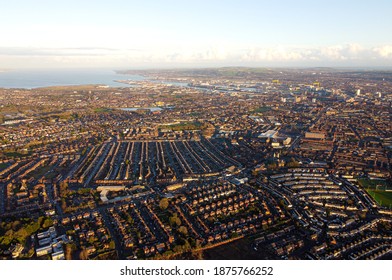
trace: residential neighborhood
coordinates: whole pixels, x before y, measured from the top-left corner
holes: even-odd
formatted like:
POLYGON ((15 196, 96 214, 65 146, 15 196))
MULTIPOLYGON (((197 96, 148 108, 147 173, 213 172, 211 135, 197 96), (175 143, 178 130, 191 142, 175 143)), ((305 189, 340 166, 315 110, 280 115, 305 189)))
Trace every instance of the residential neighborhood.
POLYGON ((391 159, 392 155, 392 77, 390 72, 358 72, 324 69, 267 69, 229 68, 124 71, 118 87, 97 85, 52 87, 31 89, 0 88, 0 259, 216 259, 224 255, 229 259, 243 258, 262 259, 390 259, 392 255, 391 231, 392 213, 391 159), (138 80, 126 79, 127 75, 139 75, 145 78, 138 80))

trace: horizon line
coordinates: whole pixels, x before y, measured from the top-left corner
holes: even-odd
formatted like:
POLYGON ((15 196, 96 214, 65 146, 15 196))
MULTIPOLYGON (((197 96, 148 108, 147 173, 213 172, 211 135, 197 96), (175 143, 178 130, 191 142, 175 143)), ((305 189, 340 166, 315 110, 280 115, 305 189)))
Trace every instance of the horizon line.
POLYGON ((142 70, 140 71, 151 70, 175 70, 198 69, 218 69, 231 68, 254 69, 359 69, 357 70, 366 69, 385 69, 392 70, 392 66, 294 66, 257 66, 235 65, 229 65, 227 66, 173 66, 169 67, 165 66, 154 66, 132 67, 122 67, 124 66, 116 67, 117 66, 93 67, 86 66, 80 67, 73 66, 67 67, 29 67, 23 68, 19 67, 11 68, 0 68, 0 73, 15 71, 23 71, 28 70, 32 71, 55 70, 101 70, 124 71, 135 71, 142 70))

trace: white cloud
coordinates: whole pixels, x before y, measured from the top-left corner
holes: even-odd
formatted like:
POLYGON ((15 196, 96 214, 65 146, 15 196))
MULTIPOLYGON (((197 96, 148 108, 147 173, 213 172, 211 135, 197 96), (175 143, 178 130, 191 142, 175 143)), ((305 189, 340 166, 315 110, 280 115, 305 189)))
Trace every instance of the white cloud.
POLYGON ((262 61, 281 62, 325 62, 338 63, 365 62, 376 63, 382 61, 383 58, 392 58, 392 46, 383 46, 375 48, 366 48, 358 44, 347 44, 343 45, 337 45, 317 47, 284 47, 278 46, 266 48, 264 47, 254 47, 247 50, 245 52, 241 57, 242 61, 257 61, 264 62, 262 61))
POLYGON ((384 45, 386 46, 377 47, 372 50, 376 53, 375 54, 383 58, 392 58, 392 45, 384 45))
POLYGON ((0 47, 0 68, 23 67, 48 67, 52 66, 59 67, 107 67, 150 66, 155 67, 161 65, 210 65, 265 65, 272 66, 297 65, 318 66, 322 65, 339 66, 389 66, 392 62, 392 45, 386 45, 367 48, 357 44, 350 44, 315 47, 287 46, 271 46, 273 47, 234 45, 227 43, 216 43, 194 46, 185 42, 176 45, 172 42, 171 44, 161 45, 152 44, 147 47, 135 44, 132 48, 131 44, 122 45, 118 48, 108 46, 98 47, 83 46, 79 47, 49 47, 45 48, 33 47, 0 47))
POLYGON ((315 53, 315 55, 320 57, 332 60, 345 60, 346 58, 343 54, 343 47, 339 45, 335 46, 330 46, 322 48, 318 50, 317 49, 313 50, 315 53))

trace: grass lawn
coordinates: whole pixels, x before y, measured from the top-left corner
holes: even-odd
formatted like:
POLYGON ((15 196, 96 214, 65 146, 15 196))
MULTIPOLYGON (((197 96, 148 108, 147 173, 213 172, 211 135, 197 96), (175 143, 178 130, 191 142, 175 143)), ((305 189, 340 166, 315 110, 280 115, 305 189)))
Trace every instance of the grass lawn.
POLYGON ((201 122, 195 121, 193 122, 185 122, 177 124, 167 125, 163 125, 159 127, 162 129, 170 129, 174 131, 191 130, 200 130, 204 128, 204 126, 201 122))
POLYGON ((273 109, 271 109, 271 108, 267 106, 262 106, 264 107, 259 107, 253 110, 252 112, 255 113, 262 113, 267 112, 273 109))
POLYGON ((110 108, 104 108, 100 107, 102 108, 94 108, 94 112, 97 113, 104 113, 114 111, 110 108))
POLYGON ((366 189, 367 192, 382 206, 384 206, 390 208, 391 205, 392 207, 392 192, 388 192, 379 190, 375 191, 377 190, 366 189))
POLYGON ((39 179, 40 178, 44 175, 50 170, 52 169, 52 166, 48 166, 44 165, 46 166, 41 166, 31 173, 31 174, 35 179, 39 179))
POLYGON ((362 179, 358 179, 359 185, 366 189, 368 189, 377 190, 375 189, 382 190, 391 189, 392 191, 392 187, 391 183, 386 180, 373 180, 366 178, 360 178, 362 179))

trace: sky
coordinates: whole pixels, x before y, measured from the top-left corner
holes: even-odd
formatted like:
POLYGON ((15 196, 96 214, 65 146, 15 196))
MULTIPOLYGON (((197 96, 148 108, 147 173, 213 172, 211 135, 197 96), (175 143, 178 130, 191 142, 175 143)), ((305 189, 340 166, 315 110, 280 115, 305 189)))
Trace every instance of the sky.
POLYGON ((392 1, 388 0, 267 0, 159 0, 104 0, 68 0, 64 1, 44 0, 13 0, 1 2, 0 31, 0 69, 41 68, 70 68, 111 67, 132 69, 143 68, 239 66, 268 67, 392 67, 392 1))

